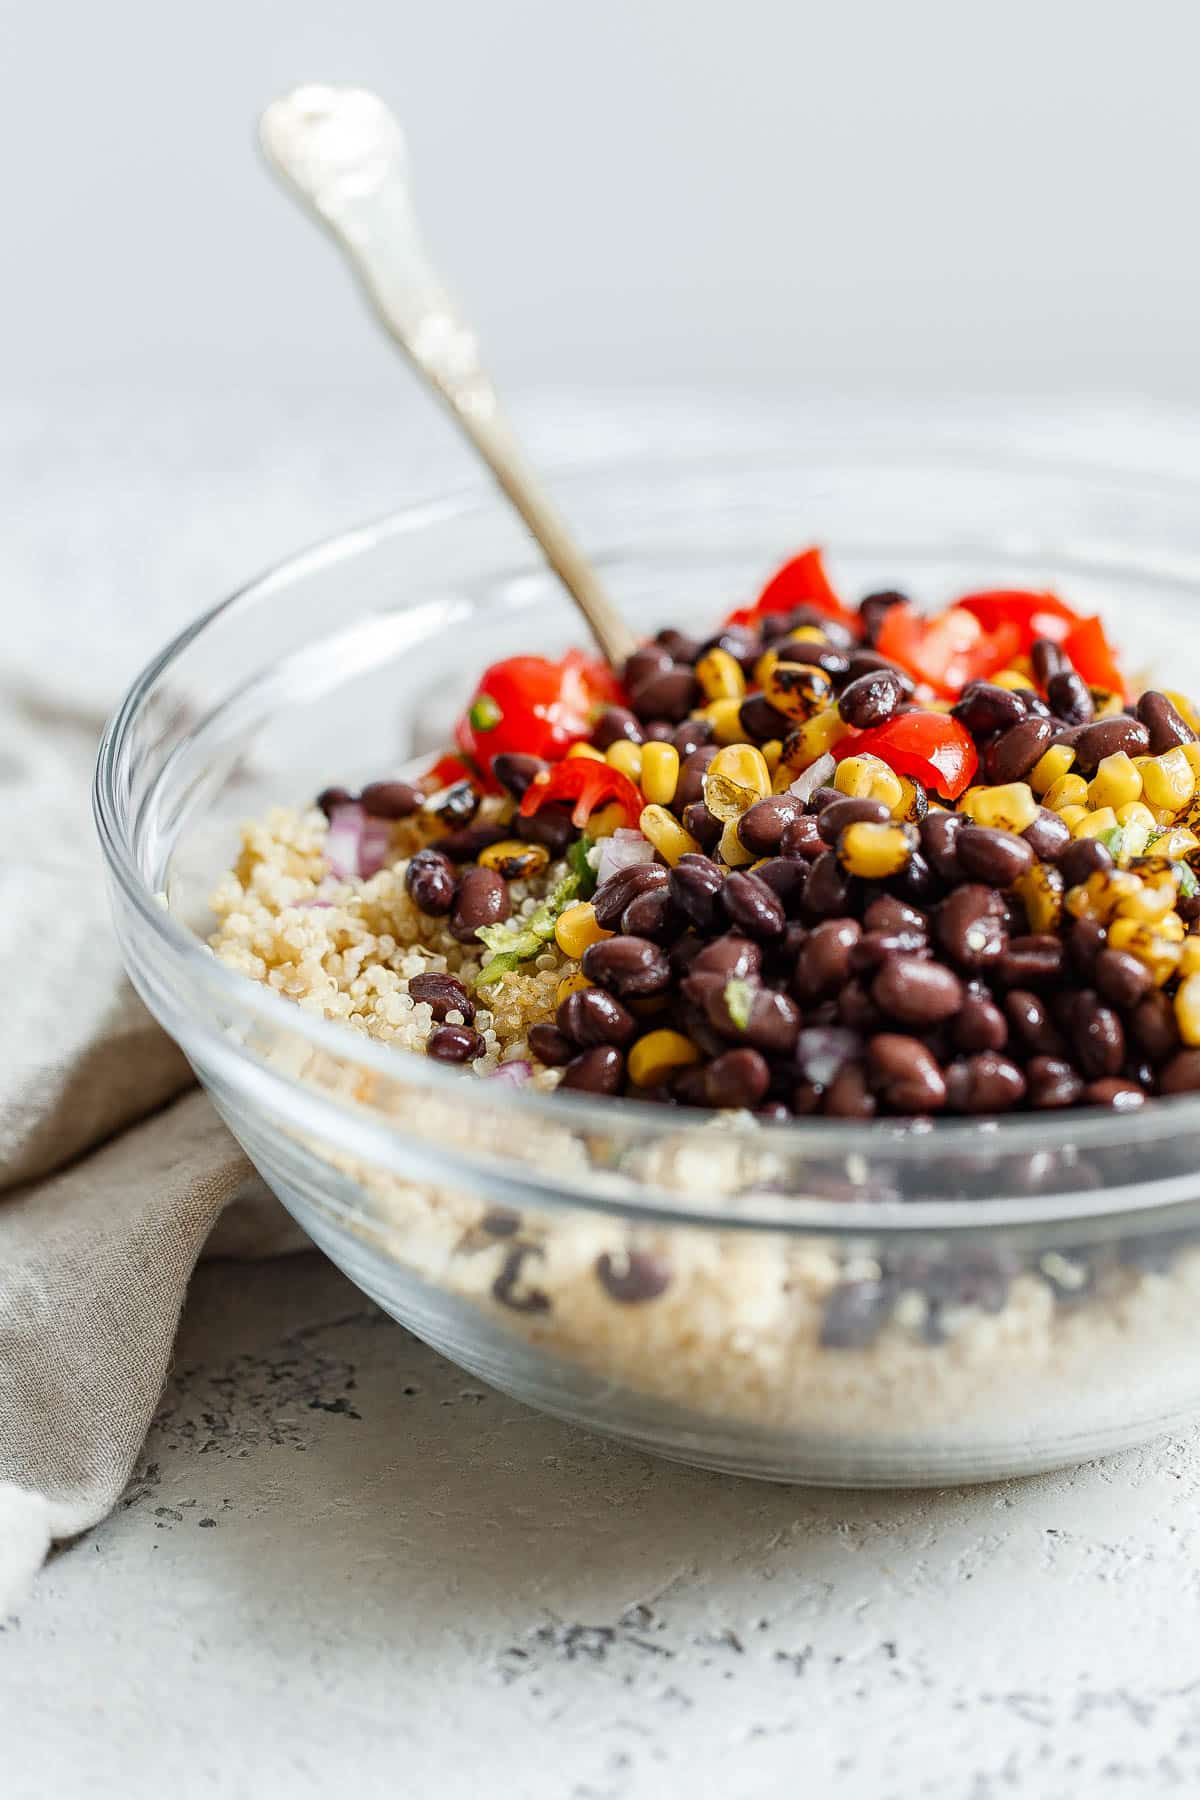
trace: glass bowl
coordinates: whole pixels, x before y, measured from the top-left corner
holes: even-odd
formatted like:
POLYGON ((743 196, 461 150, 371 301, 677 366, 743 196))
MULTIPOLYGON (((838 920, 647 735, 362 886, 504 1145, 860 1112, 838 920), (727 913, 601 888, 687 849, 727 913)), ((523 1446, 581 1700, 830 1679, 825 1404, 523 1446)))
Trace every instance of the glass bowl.
MULTIPOLYGON (((311 1013, 222 966, 206 947, 208 893, 236 853, 238 823, 278 803, 305 804, 326 783, 366 781, 441 742, 482 665, 519 649, 557 651, 580 637, 573 613, 505 505, 490 489, 418 506, 294 557, 184 631, 137 680, 104 735, 94 797, 120 942, 132 979, 272 1188, 319 1245, 384 1309, 473 1374, 534 1405, 670 1457, 774 1480, 890 1486, 982 1480, 1074 1462, 1176 1428, 1200 1410, 1200 1099, 1161 1100, 1130 1116, 1088 1111, 971 1122, 768 1125, 635 1103, 533 1095, 395 1050, 311 1013)), ((753 594, 770 568, 799 543, 821 541, 847 593, 900 585, 932 606, 969 587, 1053 583, 1086 610, 1102 609, 1134 657, 1186 689, 1200 665, 1192 608, 1200 582, 1200 519, 1189 484, 913 443, 866 449, 827 440, 777 455, 739 447, 724 460, 627 463, 561 475, 556 490, 633 625, 698 627, 753 594)))

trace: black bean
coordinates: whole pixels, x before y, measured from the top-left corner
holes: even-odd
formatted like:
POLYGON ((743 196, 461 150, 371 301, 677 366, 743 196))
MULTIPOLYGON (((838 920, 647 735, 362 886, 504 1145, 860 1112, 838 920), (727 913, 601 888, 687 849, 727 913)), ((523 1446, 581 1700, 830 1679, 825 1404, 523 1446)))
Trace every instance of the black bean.
POLYGON ((880 670, 862 674, 845 687, 838 698, 838 709, 847 724, 864 729, 882 723, 890 717, 904 696, 904 689, 895 670, 880 670))
POLYGON ((515 835, 524 841, 542 845, 555 857, 560 856, 578 835, 569 807, 563 803, 551 802, 540 807, 536 814, 527 817, 518 815, 514 822, 515 835))
POLYGON ((474 862, 481 851, 490 845, 505 840, 509 835, 509 829, 485 822, 467 826, 438 838, 430 846, 456 863, 474 862))
POLYGON ((640 720, 664 719, 674 724, 681 723, 687 716, 696 698, 697 686, 693 670, 681 665, 672 665, 665 669, 650 675, 633 688, 630 695, 631 708, 640 720))
POLYGON ((882 590, 867 595, 859 603, 858 609, 867 644, 875 644, 887 613, 896 605, 908 604, 907 597, 901 592, 894 590, 882 590))
POLYGON ((1076 921, 1070 929, 1067 941, 1068 953, 1075 968, 1086 978, 1090 979, 1097 958, 1107 941, 1107 928, 1097 920, 1084 918, 1076 921))
POLYGON ((629 904, 621 916, 620 929, 622 934, 647 938, 654 942, 666 945, 673 942, 684 927, 684 920, 675 905, 667 887, 659 887, 636 896, 629 904))
POLYGON ((753 1109, 762 1101, 769 1087, 770 1073, 767 1062, 758 1051, 748 1047, 726 1051, 708 1064, 704 1072, 705 1094, 709 1106, 722 1109, 737 1108, 753 1109))
POLYGON ((749 807, 738 822, 737 834, 744 847, 756 857, 772 856, 778 851, 785 827, 794 820, 804 815, 804 803, 795 795, 783 793, 759 800, 749 807))
POLYGON ((890 932, 882 931, 867 931, 851 949, 850 966, 855 974, 867 974, 882 966, 888 960, 897 957, 924 957, 928 955, 928 942, 924 935, 909 931, 890 932))
POLYGON ((806 814, 786 825, 779 846, 782 854, 790 858, 811 862, 823 855, 829 848, 821 834, 817 818, 806 814))
POLYGON ((1134 1082, 1118 1077, 1109 1077, 1092 1081, 1084 1088, 1082 1099, 1084 1104, 1104 1107, 1121 1112, 1136 1110, 1144 1104, 1147 1096, 1144 1090, 1134 1082))
POLYGON ((970 1114, 992 1114, 1010 1111, 1023 1100, 1026 1090, 1026 1079, 1014 1062, 992 1051, 985 1051, 953 1065, 946 1072, 947 1103, 952 1110, 970 1114))
POLYGON ((790 919, 799 911, 807 884, 807 866, 802 861, 775 856, 760 862, 753 871, 754 876, 773 890, 783 905, 790 919))
POLYGON ((924 912, 889 894, 882 894, 873 899, 865 910, 863 923, 866 930, 917 937, 928 937, 929 920, 924 912))
POLYGON ((850 955, 861 936, 861 927, 857 920, 843 917, 823 921, 813 928, 800 952, 792 985, 796 997, 804 1004, 841 989, 850 978, 850 955))
POLYGON ((427 1041, 427 1054, 435 1059, 452 1063, 462 1063, 475 1060, 484 1051, 484 1040, 478 1032, 468 1025, 443 1025, 438 1026, 431 1032, 427 1041))
POLYGON ((324 789, 317 795, 315 803, 328 819, 336 808, 353 803, 356 797, 346 788, 339 786, 332 786, 324 789))
POLYGON ((641 723, 629 709, 610 705, 601 712, 593 727, 591 741, 596 748, 606 749, 616 742, 627 741, 640 746, 644 741, 644 734, 641 723))
POLYGON ((872 1344, 887 1322, 897 1299, 896 1285, 888 1281, 867 1279, 847 1282, 833 1289, 826 1300, 819 1338, 821 1346, 828 1349, 862 1349, 872 1344))
POLYGON ((1071 1038, 1076 1060, 1085 1076, 1095 1079, 1118 1074, 1125 1056, 1124 1033, 1119 1016, 1110 1007, 1103 1005, 1094 991, 1085 990, 1076 997, 1071 1016, 1071 1038))
POLYGON ((552 1067, 562 1066, 571 1060, 575 1053, 575 1046, 556 1026, 547 1022, 539 1022, 530 1026, 527 1034, 529 1046, 533 1053, 542 1063, 552 1067))
POLYGON ((667 627, 660 630, 656 635, 655 643, 662 648, 678 663, 693 664, 697 661, 701 652, 701 648, 699 640, 674 628, 667 627))
POLYGON ((970 880, 1002 888, 1011 887, 1032 868, 1035 859, 1033 850, 1023 837, 1008 831, 971 825, 959 833, 955 841, 955 854, 959 864, 970 880))
POLYGON ((471 780, 464 779, 451 784, 437 798, 426 802, 428 809, 447 826, 455 828, 468 824, 476 816, 483 796, 471 780))
POLYGON ((521 1229, 521 1215, 504 1207, 491 1207, 482 1217, 479 1222, 481 1230, 491 1236, 502 1239, 512 1237, 521 1229))
POLYGON ((706 977, 710 986, 707 998, 707 1011, 714 1028, 724 1037, 737 1039, 771 1056, 790 1056, 794 1050, 801 1023, 800 1009, 788 996, 753 983, 745 1025, 737 1023, 729 1004, 727 984, 718 978, 706 977))
POLYGON ((669 960, 661 947, 643 939, 626 936, 617 936, 588 946, 582 961, 583 972, 589 980, 623 998, 643 998, 662 992, 670 985, 671 972, 669 960))
POLYGON ((818 667, 833 680, 840 681, 847 676, 849 669, 849 657, 845 649, 828 642, 787 637, 773 646, 783 661, 806 663, 818 667))
POLYGON ((1022 935, 1011 939, 1008 946, 999 959, 996 972, 1000 981, 1007 986, 1014 985, 1033 987, 1057 981, 1064 973, 1065 951, 1061 940, 1051 933, 1022 935))
POLYGON ((904 1024, 919 1027, 930 1026, 955 1014, 963 1003, 963 987, 957 976, 940 964, 912 956, 898 955, 887 960, 876 975, 871 988, 872 998, 884 1014, 904 1024))
POLYGON ((1004 731, 1026 719, 1030 715, 1026 695, 983 681, 973 681, 965 687, 960 698, 951 709, 952 715, 978 739, 1004 731))
POLYGON ((448 1012, 457 1010, 461 1015, 463 1023, 472 1025, 475 1017, 475 1004, 461 981, 452 974, 428 972, 409 978, 408 991, 413 1000, 430 1004, 435 1021, 445 1023, 448 1012))
POLYGON ((461 879, 449 920, 449 931, 459 941, 465 943, 476 942, 478 928, 506 921, 511 915, 511 903, 507 885, 501 876, 489 868, 477 866, 468 869, 461 879))
POLYGON ((396 820, 408 817, 420 809, 424 801, 424 794, 413 784, 402 779, 369 783, 361 792, 360 801, 367 814, 373 817, 386 820, 396 820))
POLYGON ((829 806, 846 797, 834 786, 826 784, 816 789, 810 797, 805 810, 809 813, 818 816, 829 806))
MULTIPOLYGON (((846 913, 854 888, 853 880, 843 869, 835 853, 830 851, 818 856, 812 863, 803 903, 806 914, 817 919, 840 916, 846 913)), ((798 827, 799 823, 789 828, 789 832, 798 827)))
POLYGON ((1030 1053, 1042 1056, 1059 1057, 1065 1055, 1065 1045, 1044 1001, 1034 991, 1024 988, 1014 988, 1004 999, 1005 1014, 1013 1032, 1030 1053))
POLYGON ((621 1089, 624 1073, 624 1059, 620 1050, 610 1045, 598 1045, 583 1051, 566 1065, 560 1084, 561 1089, 604 1095, 616 1095, 621 1089))
POLYGON ((739 710, 739 724, 748 741, 761 744, 776 739, 782 740, 792 728, 791 721, 772 706, 762 694, 756 694, 748 697, 743 701, 739 710))
POLYGON ((867 1119, 873 1117, 877 1110, 877 1102, 867 1083, 865 1071, 860 1064, 847 1064, 835 1075, 825 1091, 821 1109, 825 1116, 838 1118, 867 1119))
POLYGON ((1167 1063, 1159 1077, 1160 1092, 1167 1096, 1195 1092, 1200 1089, 1200 1049, 1183 1049, 1167 1063))
POLYGON ((714 733, 710 720, 698 718, 690 718, 675 728, 670 739, 683 762, 698 749, 712 744, 714 733))
POLYGON ((731 923, 744 934, 759 941, 768 941, 782 935, 787 920, 784 905, 773 888, 753 874, 739 871, 727 875, 720 891, 721 904, 731 923))
POLYGON ((1103 759, 1111 754, 1123 752, 1134 758, 1149 752, 1149 732, 1145 724, 1121 714, 1096 720, 1078 731, 1074 743, 1077 767, 1085 775, 1093 774, 1103 759))
POLYGON ((1030 846, 1037 860, 1054 864, 1058 863, 1072 843, 1070 829, 1066 822, 1048 808, 1042 807, 1036 819, 1021 835, 1030 846))
POLYGON ((500 752, 493 757, 491 767, 494 778, 513 799, 520 800, 536 776, 549 767, 541 758, 523 753, 509 752, 500 752))
POLYGON ((1070 1062, 1061 1057, 1040 1055, 1030 1058, 1025 1071, 1030 1105, 1036 1110, 1055 1110, 1070 1107, 1076 1103, 1083 1091, 1084 1085, 1082 1078, 1070 1062))
POLYGON ((713 850, 719 843, 724 829, 722 823, 708 808, 703 800, 692 802, 682 810, 682 822, 684 827, 706 852, 713 850))
POLYGON ((1004 904, 1001 896, 992 889, 974 883, 958 888, 941 903, 933 918, 939 940, 952 960, 961 966, 971 969, 994 963, 1001 957, 1007 945, 1004 904))
POLYGON ((1030 658, 1034 677, 1040 687, 1044 690, 1053 676, 1069 671, 1073 667, 1069 659, 1057 643, 1047 638, 1037 638, 1030 648, 1030 658))
MULTIPOLYGON (((681 1106, 704 1107, 708 1105, 705 1068, 701 1066, 689 1066, 674 1076, 670 1084, 673 1100, 681 1106)), ((712 1054, 720 1054, 719 1041, 714 1039, 712 1054)))
POLYGON ((966 815, 935 810, 929 813, 919 826, 922 853, 938 876, 950 885, 964 879, 964 872, 958 860, 956 850, 959 835, 971 825, 966 815))
POLYGON ((841 1070, 861 1058, 862 1042, 857 1033, 835 1026, 810 1027, 801 1030, 797 1040, 794 1059, 797 1072, 808 1083, 820 1088, 827 1088, 841 1070))
POLYGON ((839 990, 836 1001, 836 1015, 840 1025, 865 1037, 885 1028, 885 1018, 862 979, 855 977, 850 980, 839 990))
POLYGON ((1153 985, 1152 974, 1138 958, 1127 952, 1106 948, 1097 955, 1093 973, 1095 984, 1102 996, 1114 1005, 1126 1010, 1133 1008, 1149 993, 1153 985))
POLYGON ((955 1048, 961 1052, 970 1053, 988 1050, 997 1051, 1004 1048, 1008 1040, 1008 1027, 1004 1016, 986 993, 965 993, 960 1011, 953 1022, 952 1035, 955 1048))
POLYGON ((886 671, 898 677, 906 698, 912 695, 915 685, 912 677, 890 660, 871 648, 856 647, 849 651, 848 679, 853 682, 865 674, 886 671))
POLYGON ((627 690, 633 689, 649 678, 672 669, 677 661, 688 662, 689 658, 676 659, 669 648, 660 642, 644 645, 630 655, 625 664, 622 675, 623 684, 627 690))
POLYGON ((595 1267, 598 1280, 612 1298, 621 1304, 639 1304, 658 1298, 671 1283, 671 1267, 664 1258, 645 1251, 627 1250, 614 1255, 605 1252, 597 1259, 595 1267))
POLYGON ((636 896, 667 886, 668 872, 662 865, 655 863, 642 863, 622 869, 602 882, 595 891, 592 902, 597 924, 604 930, 612 931, 616 929, 625 910, 636 896))
POLYGON ((738 661, 748 673, 762 653, 762 641, 760 633, 746 626, 730 624, 724 626, 701 645, 699 654, 703 655, 706 651, 716 648, 724 649, 738 661))
POLYGON ((637 1022, 632 1013, 611 994, 598 987, 577 990, 567 996, 557 1005, 556 1020, 558 1030, 578 1048, 588 1048, 604 1044, 625 1048, 636 1034, 637 1022))
POLYGON ((821 834, 827 844, 835 845, 842 832, 854 823, 888 823, 891 817, 890 811, 884 802, 868 798, 854 798, 839 796, 819 812, 819 822, 821 834))
POLYGON ((997 786, 1022 781, 1034 767, 1055 736, 1051 721, 1035 716, 1009 727, 989 746, 985 756, 985 766, 989 780, 997 786))
POLYGON ((703 789, 705 773, 718 752, 719 747, 713 744, 702 744, 682 762, 672 803, 677 813, 689 805, 703 800, 703 789))
POLYGON ((1147 730, 1149 737, 1149 754, 1160 755, 1179 745, 1196 741, 1195 733, 1165 694, 1156 690, 1145 690, 1137 702, 1137 716, 1147 730))
POLYGON ((409 863, 405 879, 406 889, 419 910, 433 916, 443 916, 449 913, 454 903, 456 888, 456 878, 451 863, 442 853, 429 849, 422 849, 415 853, 409 863))
POLYGON ((868 1061, 874 1082, 892 1111, 905 1114, 919 1114, 940 1110, 946 1103, 946 1087, 944 1078, 936 1060, 918 1038, 902 1034, 882 1033, 871 1038, 867 1048, 868 1061))
POLYGON ((519 1293, 518 1286, 522 1276, 523 1265, 527 1259, 542 1256, 543 1252, 535 1246, 521 1245, 509 1251, 501 1270, 492 1285, 492 1294, 497 1301, 511 1310, 522 1313, 544 1313, 551 1309, 550 1297, 534 1286, 519 1293))
POLYGON ((680 857, 669 876, 669 891, 676 907, 705 936, 717 930, 722 917, 718 900, 725 880, 721 869, 706 856, 690 853, 680 857))
POLYGON ((677 728, 672 722, 664 719, 654 719, 641 722, 641 728, 646 742, 672 742, 677 728))
POLYGON ((1094 719, 1095 708, 1091 693, 1080 675, 1073 668, 1053 675, 1047 683, 1047 699, 1054 716, 1070 726, 1085 726, 1094 719))
POLYGON ((1151 1063, 1157 1065, 1167 1061, 1178 1049, 1180 1040, 1175 1009, 1170 999, 1160 991, 1155 991, 1144 998, 1133 1010, 1127 1025, 1129 1035, 1151 1063))
POLYGON ((762 964, 762 951, 760 945, 747 938, 730 933, 714 939, 700 950, 692 964, 693 972, 720 975, 723 979, 752 977, 758 973, 762 964))
POLYGON ((944 893, 944 884, 919 851, 914 851, 901 871, 889 881, 889 890, 898 896, 919 905, 928 905, 937 901, 944 893))

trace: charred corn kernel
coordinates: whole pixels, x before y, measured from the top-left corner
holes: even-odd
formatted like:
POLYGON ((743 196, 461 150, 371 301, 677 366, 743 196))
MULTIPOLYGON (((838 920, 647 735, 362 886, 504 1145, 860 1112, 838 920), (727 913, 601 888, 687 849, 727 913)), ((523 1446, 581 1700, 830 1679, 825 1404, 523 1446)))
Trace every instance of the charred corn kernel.
POLYGON ((1196 776, 1182 747, 1176 747, 1160 755, 1137 758, 1137 765, 1141 775, 1145 797, 1149 804, 1178 812, 1189 804, 1196 794, 1196 776))
POLYGON ((1116 752, 1101 760, 1088 788, 1088 801, 1092 809, 1117 808, 1142 798, 1143 778, 1139 768, 1125 752, 1116 752))
POLYGON ((1154 853, 1169 859, 1186 859, 1191 852, 1200 847, 1200 839, 1189 826, 1177 826, 1167 830, 1160 836, 1154 840, 1153 847, 1154 853))
POLYGON ((741 742, 719 749, 706 771, 709 776, 722 777, 754 792, 758 798, 766 797, 771 791, 770 772, 761 751, 757 747, 741 742))
POLYGON ((872 755, 847 756, 837 767, 833 784, 843 795, 855 798, 869 798, 882 801, 891 811, 903 801, 903 792, 899 778, 886 763, 872 755))
POLYGON ((1177 973, 1182 955, 1182 947, 1161 929, 1149 926, 1130 919, 1115 919, 1108 930, 1108 944, 1110 948, 1125 951, 1137 957, 1149 971, 1157 986, 1162 986, 1177 973))
POLYGON ((815 664, 779 660, 770 671, 763 689, 764 697, 777 711, 796 723, 801 723, 829 707, 833 697, 833 687, 829 676, 815 664))
POLYGON ((1067 893, 1065 902, 1067 911, 1075 918, 1089 917, 1105 922, 1114 917, 1120 905, 1141 891, 1143 885, 1139 877, 1127 871, 1114 869, 1094 872, 1084 884, 1074 887, 1067 893))
POLYGON ((1053 932, 1062 920, 1065 884, 1059 871, 1050 864, 1037 863, 1014 884, 1014 892, 1024 904, 1031 932, 1037 934, 1053 932))
POLYGON ((1088 797, 1088 785, 1084 778, 1076 774, 1069 773, 1060 777, 1043 795, 1043 804, 1052 811, 1061 812, 1065 806, 1086 806, 1088 797))
POLYGON ((898 874, 906 865, 916 845, 916 834, 912 827, 901 824, 859 822, 850 825, 842 832, 838 846, 838 858, 847 874, 869 880, 882 880, 898 874))
POLYGON ((773 648, 763 652, 754 666, 753 677, 755 685, 760 689, 764 687, 771 671, 781 658, 777 649, 773 648))
POLYGON ((836 708, 831 707, 790 731, 783 742, 780 759, 780 770, 788 772, 790 779, 794 779, 822 756, 831 752, 834 746, 851 731, 836 708))
POLYGON ((695 675, 705 699, 709 701, 734 698, 740 701, 746 691, 745 677, 739 663, 728 650, 718 646, 706 651, 695 664, 695 675))
POLYGON ((1009 667, 987 677, 990 683, 1011 691, 1034 690, 1034 683, 1031 675, 1015 668, 1009 667))
POLYGON ((1117 908, 1117 917, 1134 920, 1138 923, 1157 926, 1173 909, 1176 897, 1174 888, 1143 885, 1140 891, 1121 901, 1117 908))
POLYGON ((549 852, 542 846, 513 839, 503 840, 487 846, 479 853, 478 862, 502 875, 506 880, 527 880, 545 870, 549 861, 549 852))
POLYGON ((778 739, 772 739, 762 744, 761 751, 769 771, 773 777, 780 763, 782 751, 782 741, 778 739))
POLYGON ((627 1071, 632 1082, 637 1086, 646 1087, 656 1085, 676 1070, 697 1063, 702 1055, 696 1045, 680 1032, 668 1029, 659 1029, 648 1033, 635 1042, 628 1053, 627 1071))
MULTIPOLYGON (((1160 830, 1174 824, 1176 815, 1172 809, 1154 806, 1149 808, 1160 830)), ((1191 809, 1186 810, 1183 817, 1185 823, 1190 822, 1191 809)))
POLYGON ((1181 1038, 1184 1044, 1191 1047, 1200 1046, 1200 975, 1188 975, 1182 982, 1175 996, 1174 1004, 1176 1020, 1181 1038))
POLYGON ((625 739, 619 739, 605 750, 605 761, 635 783, 640 782, 643 762, 643 748, 625 739))
POLYGON ((650 803, 669 806, 674 797, 678 782, 680 759, 678 750, 670 743, 652 741, 642 746, 640 782, 646 799, 650 803))
POLYGON ((892 808, 892 817, 900 822, 919 824, 929 811, 929 800, 927 792, 923 784, 907 776, 899 775, 898 778, 902 792, 902 798, 898 805, 892 808))
POLYGON ((591 745, 583 742, 578 742, 570 747, 565 754, 568 759, 586 759, 601 762, 606 762, 605 754, 591 745))
POLYGON ((644 808, 640 816, 639 825, 643 834, 672 867, 682 855, 699 852, 700 845, 662 805, 651 804, 644 808))
POLYGON ((1141 855, 1158 829, 1154 816, 1144 802, 1136 801, 1117 809, 1118 823, 1121 829, 1120 856, 1127 858, 1141 855))
POLYGON ((724 824, 721 838, 718 846, 718 853, 722 861, 730 868, 744 868, 754 861, 753 853, 746 849, 738 835, 736 820, 730 820, 724 824))
POLYGON ((562 953, 574 960, 580 959, 587 948, 593 944, 611 937, 613 933, 602 928, 597 922, 594 908, 590 902, 578 902, 567 907, 559 916, 555 925, 555 940, 562 953))
POLYGON ((1072 827, 1072 836, 1078 838, 1097 837, 1105 833, 1116 829, 1118 823, 1115 811, 1110 805, 1084 812, 1084 817, 1072 827))
POLYGON ((704 704, 693 716, 706 719, 712 726, 715 740, 720 745, 734 745, 745 737, 740 720, 741 700, 734 698, 723 698, 704 704))
POLYGON ((1122 696, 1104 689, 1094 687, 1089 689, 1093 703, 1095 718, 1102 718, 1114 716, 1125 710, 1122 696))
POLYGON ((742 816, 761 796, 756 789, 745 786, 722 775, 713 775, 710 769, 704 776, 702 789, 703 799, 710 813, 724 824, 736 824, 742 816))
POLYGON ((555 993, 555 1004, 558 1005, 572 993, 583 991, 593 985, 581 971, 560 978, 555 993))
POLYGON ((1088 816, 1088 808, 1084 805, 1068 805, 1058 809, 1058 815, 1068 826, 1073 832, 1077 824, 1088 816))
POLYGON ((960 807, 977 825, 1021 833, 1038 818, 1040 808, 1029 785, 1023 781, 998 786, 973 788, 961 798, 960 807))
POLYGON ((1187 724, 1195 731, 1200 733, 1200 710, 1193 699, 1179 691, 1163 689, 1164 694, 1187 724))
POLYGON ((613 835, 617 830, 627 825, 627 817, 624 807, 616 802, 596 810, 588 820, 587 831, 594 840, 613 835))
POLYGON ((1187 937, 1182 945, 1179 972, 1181 976, 1186 977, 1200 974, 1200 938, 1187 937))
POLYGON ((1028 777, 1029 784, 1036 795, 1045 798, 1058 782, 1067 775, 1075 760, 1075 750, 1068 745, 1058 745, 1046 750, 1028 777))

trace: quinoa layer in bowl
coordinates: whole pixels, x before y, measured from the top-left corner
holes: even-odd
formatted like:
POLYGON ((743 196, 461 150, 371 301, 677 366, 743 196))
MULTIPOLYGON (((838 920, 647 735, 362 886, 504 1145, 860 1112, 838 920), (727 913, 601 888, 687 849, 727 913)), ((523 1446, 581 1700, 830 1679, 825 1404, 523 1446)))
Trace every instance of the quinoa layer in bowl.
MULTIPOLYGON (((637 1020, 621 1090, 565 1075, 594 1044, 549 1038, 593 947, 551 928, 490 984, 476 979, 583 871, 555 850, 506 876, 508 913, 486 943, 413 901, 411 865, 452 822, 417 812, 387 825, 374 873, 332 874, 328 820, 310 799, 335 778, 352 794, 446 740, 484 665, 530 649, 557 656, 578 633, 501 503, 486 496, 422 508, 297 559, 217 610, 147 670, 109 730, 96 792, 121 938, 135 983, 183 1048, 265 1177, 323 1246, 398 1319, 496 1385, 580 1421, 696 1462, 790 1479, 897 1482, 967 1479, 1048 1466, 1144 1437, 1192 1415, 1200 1379, 1192 1353, 1199 1107, 1186 1093, 1119 1110, 1135 1077, 1085 1049, 1080 1084, 1110 1083, 1079 1110, 974 1104, 987 1063, 928 1108, 905 1103, 900 1074, 867 1066, 863 1105, 800 1118, 778 1095, 782 1049, 757 1050, 751 1091, 718 1087, 723 1045, 700 1047, 690 1093, 678 1044, 636 1045, 679 1030, 640 1016, 652 994, 591 980, 637 1020), (418 1051, 445 1031, 485 1080, 418 1051)), ((1085 617, 1138 615, 1138 655, 1188 690, 1187 605, 1200 558, 1185 488, 980 459, 851 454, 827 445, 806 455, 574 476, 561 485, 628 616, 648 636, 665 623, 702 638, 798 537, 819 532, 847 592, 904 591, 936 610, 958 594, 1053 586, 1085 617)), ((512 795, 483 799, 471 824, 509 829, 512 795)), ((713 1004, 755 1004, 760 971, 749 968, 713 1004)), ((870 808, 850 849, 892 852, 870 808)), ((774 1005, 771 1031, 839 1030, 774 1005)), ((827 1090, 811 1062, 792 1085, 827 1090)))

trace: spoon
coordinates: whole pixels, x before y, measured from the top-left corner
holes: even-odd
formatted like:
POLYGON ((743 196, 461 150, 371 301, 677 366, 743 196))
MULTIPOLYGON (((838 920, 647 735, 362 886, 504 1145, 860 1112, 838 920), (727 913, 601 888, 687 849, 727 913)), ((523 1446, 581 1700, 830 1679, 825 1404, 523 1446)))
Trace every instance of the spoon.
POLYGON ((375 93, 352 86, 304 85, 271 103, 262 115, 258 134, 266 159, 342 247, 380 321, 452 413, 513 504, 584 617, 605 658, 618 670, 638 643, 523 455, 482 364, 476 334, 461 318, 423 242, 412 205, 404 137, 396 117, 375 93))

